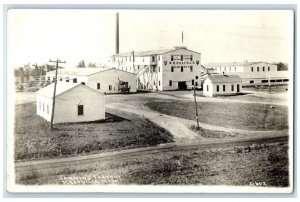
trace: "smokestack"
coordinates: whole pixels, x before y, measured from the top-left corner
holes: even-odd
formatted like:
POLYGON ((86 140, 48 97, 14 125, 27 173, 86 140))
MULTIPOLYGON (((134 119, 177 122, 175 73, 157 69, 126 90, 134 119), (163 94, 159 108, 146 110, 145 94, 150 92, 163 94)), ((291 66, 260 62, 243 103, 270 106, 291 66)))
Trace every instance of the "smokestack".
POLYGON ((119 54, 119 13, 116 13, 116 54, 119 54))

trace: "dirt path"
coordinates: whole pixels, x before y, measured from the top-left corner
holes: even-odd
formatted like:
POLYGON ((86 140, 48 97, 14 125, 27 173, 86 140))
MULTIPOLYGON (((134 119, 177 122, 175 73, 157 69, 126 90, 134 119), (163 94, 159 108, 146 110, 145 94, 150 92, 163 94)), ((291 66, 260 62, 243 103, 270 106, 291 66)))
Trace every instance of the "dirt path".
MULTIPOLYGON (((141 104, 131 105, 127 104, 115 103, 107 104, 106 108, 111 109, 124 111, 128 113, 132 113, 142 117, 148 119, 163 128, 167 130, 174 136, 175 140, 179 141, 186 138, 186 141, 196 139, 202 139, 202 141, 207 141, 207 139, 202 137, 195 132, 190 129, 192 125, 196 125, 195 121, 182 118, 176 117, 171 116, 154 111, 148 108, 141 104)), ((260 131, 244 130, 232 128, 228 128, 207 124, 203 123, 199 123, 200 127, 208 130, 223 131, 231 133, 238 133, 244 136, 259 137, 272 137, 284 135, 288 135, 288 130, 280 130, 260 131)))

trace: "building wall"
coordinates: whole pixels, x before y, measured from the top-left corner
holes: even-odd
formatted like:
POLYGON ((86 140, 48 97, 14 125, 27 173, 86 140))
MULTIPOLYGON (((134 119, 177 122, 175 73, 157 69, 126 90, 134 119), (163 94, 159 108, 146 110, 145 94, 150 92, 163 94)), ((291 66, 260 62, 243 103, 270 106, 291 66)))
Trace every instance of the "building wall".
POLYGON ((162 55, 162 59, 161 63, 163 72, 162 73, 162 90, 174 90, 178 89, 178 82, 186 82, 187 87, 192 86, 192 79, 200 85, 200 78, 198 78, 198 81, 194 80, 196 76, 200 77, 201 71, 201 54, 191 51, 183 49, 179 49, 162 55), (184 57, 183 61, 175 59, 174 56, 180 56, 183 55, 184 57), (192 60, 188 59, 188 58, 191 54, 192 56, 192 60), (173 56, 173 62, 171 59, 172 54, 173 56), (181 72, 181 67, 183 68, 183 72, 181 72), (172 84, 170 87, 170 80, 172 84), (192 66, 192 72, 190 69, 192 66), (173 73, 172 70, 172 66, 173 68, 173 73))
POLYGON ((39 95, 37 95, 36 105, 37 109, 37 115, 38 115, 42 117, 48 121, 51 121, 52 107, 52 99, 39 95))
POLYGON ((118 89, 119 80, 121 80, 127 82, 130 88, 130 92, 135 92, 137 91, 136 82, 136 75, 132 73, 120 71, 115 69, 110 69, 112 70, 108 70, 91 75, 88 77, 88 81, 86 85, 94 89, 104 93, 118 93, 122 92, 118 89), (100 83, 100 89, 97 89, 97 83, 100 83), (109 87, 109 86, 111 86, 111 91, 109 87))
MULTIPOLYGON (((79 86, 71 90, 61 94, 56 97, 54 117, 53 123, 84 122, 105 119, 105 97, 97 92, 93 92, 89 90, 82 86, 79 86), (84 115, 78 115, 78 105, 84 105, 84 115)), ((37 95, 37 114, 42 117, 48 121, 51 121, 52 105, 52 99, 43 96, 37 95), (39 103, 45 104, 45 108, 45 112, 43 112, 43 108, 39 109, 39 103), (49 114, 47 111, 47 106, 49 106, 49 114)))
POLYGON ((224 83, 220 82, 216 83, 213 83, 208 79, 207 78, 204 82, 203 87, 203 95, 211 97, 213 96, 220 95, 232 95, 237 93, 237 85, 239 85, 239 92, 243 91, 242 90, 242 83, 240 82, 236 82, 224 83), (219 85, 219 92, 217 92, 217 85, 219 85), (225 91, 223 91, 223 85, 225 85, 225 91), (232 92, 232 85, 234 86, 232 92), (208 85, 208 90, 207 88, 208 85))

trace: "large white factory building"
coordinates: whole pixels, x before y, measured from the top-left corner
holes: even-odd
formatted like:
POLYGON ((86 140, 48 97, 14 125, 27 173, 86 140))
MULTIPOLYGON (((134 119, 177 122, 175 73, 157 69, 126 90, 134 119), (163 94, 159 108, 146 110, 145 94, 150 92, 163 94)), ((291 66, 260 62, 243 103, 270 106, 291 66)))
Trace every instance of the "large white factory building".
POLYGON ((194 78, 201 75, 201 54, 195 51, 190 50, 183 46, 175 46, 174 48, 140 52, 132 52, 116 54, 112 56, 109 65, 123 71, 135 73, 137 77, 137 85, 138 89, 153 90, 169 90, 186 89, 194 85, 200 85, 200 77, 198 81, 194 78))

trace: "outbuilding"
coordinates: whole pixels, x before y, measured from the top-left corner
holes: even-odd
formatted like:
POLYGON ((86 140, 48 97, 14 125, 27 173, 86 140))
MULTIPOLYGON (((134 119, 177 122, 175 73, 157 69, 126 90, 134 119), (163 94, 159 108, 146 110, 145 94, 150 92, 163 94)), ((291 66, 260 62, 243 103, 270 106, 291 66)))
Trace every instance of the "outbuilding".
MULTIPOLYGON (((105 99, 104 94, 87 86, 80 84, 75 83, 57 82, 56 90, 55 105, 54 116, 53 123, 83 122, 95 121, 105 119, 105 99)), ((54 87, 54 82, 37 92, 37 115, 42 117, 48 121, 51 121, 52 108, 54 87)))
MULTIPOLYGON (((67 83, 80 83, 98 91, 104 93, 109 94, 127 92, 137 92, 136 81, 136 74, 132 73, 113 68, 66 68, 64 69, 59 69, 58 72, 57 78, 59 81, 63 81, 67 83)), ((46 80, 53 82, 55 79, 55 71, 51 71, 46 74, 46 80)))
POLYGON ((205 79, 203 85, 203 95, 211 97, 219 95, 233 95, 241 92, 242 80, 239 76, 235 75, 208 75, 205 79))

